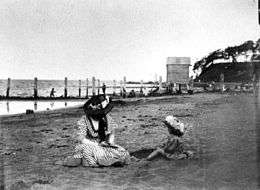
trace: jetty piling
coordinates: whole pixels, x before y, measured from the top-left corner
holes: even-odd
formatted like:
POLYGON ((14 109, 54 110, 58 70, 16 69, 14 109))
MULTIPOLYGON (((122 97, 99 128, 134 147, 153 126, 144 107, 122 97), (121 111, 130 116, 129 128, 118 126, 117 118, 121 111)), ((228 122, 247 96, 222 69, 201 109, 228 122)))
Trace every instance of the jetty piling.
POLYGON ((98 96, 100 93, 100 79, 97 80, 98 84, 98 96))
POLYGON ((120 80, 120 96, 124 95, 123 94, 123 82, 124 81, 120 80))
POLYGON ((178 90, 177 89, 177 83, 173 83, 173 90, 175 94, 178 90))
POLYGON ((11 80, 12 79, 8 78, 7 83, 6 97, 7 98, 9 98, 10 92, 10 88, 11 80))
POLYGON ((178 86, 178 93, 181 94, 182 94, 181 83, 179 83, 178 86))
POLYGON ((92 92, 93 96, 96 95, 95 84, 95 77, 92 77, 92 92))
POLYGON ((193 92, 194 82, 192 77, 191 76, 188 82, 189 83, 186 83, 187 90, 188 94, 193 94, 193 92))
POLYGON ((160 76, 159 79, 159 90, 161 93, 162 89, 162 76, 160 76))
POLYGON ((86 98, 88 98, 88 87, 89 81, 87 77, 86 82, 86 98))
POLYGON ((190 89, 190 87, 188 83, 186 83, 186 88, 188 92, 190 89))
POLYGON ((34 80, 34 98, 38 98, 38 87, 37 83, 38 81, 37 77, 35 77, 34 80))
POLYGON ((191 76, 189 87, 190 85, 190 89, 193 90, 194 86, 194 80, 191 76))
POLYGON ((225 90, 224 78, 224 74, 222 72, 220 75, 220 84, 221 92, 224 92, 225 90))
POLYGON ((126 88, 126 76, 124 76, 123 79, 123 87, 126 88))
POLYGON ((79 97, 81 97, 81 80, 79 80, 79 97))
POLYGON ((67 81, 68 81, 67 77, 65 77, 64 84, 65 85, 64 90, 64 97, 67 98, 68 91, 67 90, 67 85, 68 85, 67 81))
POLYGON ((113 94, 115 97, 116 93, 116 80, 113 80, 113 94))

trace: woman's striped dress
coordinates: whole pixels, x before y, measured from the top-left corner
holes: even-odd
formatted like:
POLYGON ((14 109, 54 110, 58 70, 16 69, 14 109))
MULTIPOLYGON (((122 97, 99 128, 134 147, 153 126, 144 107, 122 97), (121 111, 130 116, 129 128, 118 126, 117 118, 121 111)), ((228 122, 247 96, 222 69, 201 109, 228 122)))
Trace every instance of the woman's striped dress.
MULTIPOLYGON (((80 139, 84 139, 81 143, 76 146, 75 151, 74 158, 81 158, 82 160, 82 164, 85 166, 90 166, 94 167, 101 166, 109 166, 116 163, 124 164, 128 164, 130 160, 130 156, 128 152, 122 147, 118 145, 112 146, 114 147, 108 146, 104 146, 100 145, 97 132, 95 130, 86 116, 84 116, 78 121, 77 126, 77 130, 78 130, 77 134, 80 139)), ((118 126, 117 125, 109 115, 107 115, 108 123, 108 133, 118 126)))

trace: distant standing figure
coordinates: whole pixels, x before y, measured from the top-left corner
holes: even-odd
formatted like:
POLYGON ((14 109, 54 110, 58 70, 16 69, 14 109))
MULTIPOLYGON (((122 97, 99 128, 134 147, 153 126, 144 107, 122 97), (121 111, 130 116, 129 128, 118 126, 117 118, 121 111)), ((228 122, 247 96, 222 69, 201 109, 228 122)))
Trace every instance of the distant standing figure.
POLYGON ((55 91, 53 87, 50 93, 50 97, 55 97, 54 92, 55 94, 55 91))
POLYGON ((102 91, 105 96, 106 92, 105 94, 106 89, 106 86, 104 82, 102 86, 102 91))
POLYGON ((123 98, 126 98, 126 91, 124 87, 123 88, 123 98))
POLYGON ((143 92, 143 88, 141 86, 140 91, 140 95, 143 96, 144 94, 143 92))
POLYGON ((129 94, 129 97, 135 97, 135 91, 133 90, 131 90, 129 94))

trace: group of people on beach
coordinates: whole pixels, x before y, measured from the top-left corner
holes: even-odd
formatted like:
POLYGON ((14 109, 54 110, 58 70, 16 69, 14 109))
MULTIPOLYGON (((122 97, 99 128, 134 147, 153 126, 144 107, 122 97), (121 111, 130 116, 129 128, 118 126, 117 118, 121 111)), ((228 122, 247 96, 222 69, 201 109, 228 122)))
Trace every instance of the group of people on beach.
MULTIPOLYGON (((115 144, 115 130, 118 126, 111 117, 109 113, 112 109, 111 99, 104 94, 101 95, 93 96, 83 105, 84 114, 77 123, 76 140, 77 138, 78 143, 75 148, 74 154, 66 158, 62 161, 62 165, 67 166, 76 166, 80 165, 92 167, 115 166, 122 166, 130 163, 131 160, 138 160, 138 159, 131 157, 129 152, 126 149, 119 145, 115 144)), ((160 156, 169 159, 181 159, 190 157, 193 154, 189 151, 184 151, 181 139, 185 132, 185 125, 175 117, 171 116, 167 116, 163 122, 163 125, 167 127, 169 132, 168 142, 161 147, 153 151, 146 159, 146 160, 150 161, 160 156)))

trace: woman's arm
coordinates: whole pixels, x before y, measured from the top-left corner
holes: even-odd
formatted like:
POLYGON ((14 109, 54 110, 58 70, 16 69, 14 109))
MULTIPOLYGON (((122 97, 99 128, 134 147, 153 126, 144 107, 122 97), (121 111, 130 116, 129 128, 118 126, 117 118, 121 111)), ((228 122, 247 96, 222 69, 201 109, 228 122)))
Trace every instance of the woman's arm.
POLYGON ((115 129, 118 128, 119 128, 117 123, 113 120, 111 116, 109 114, 107 115, 108 127, 108 134, 109 132, 108 142, 111 144, 115 144, 115 129))

